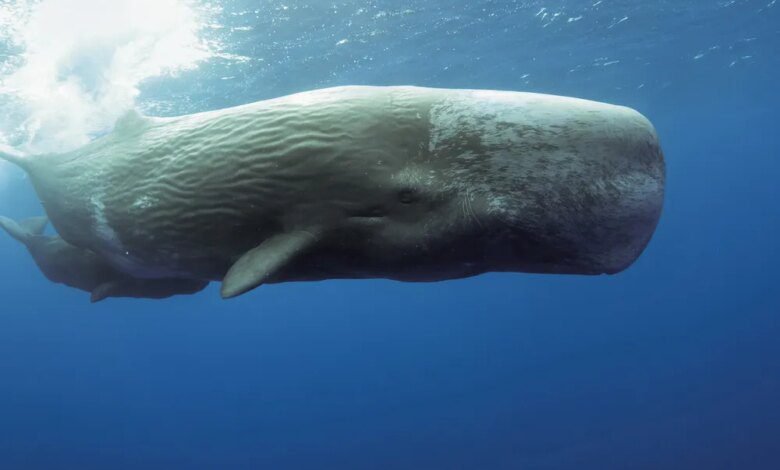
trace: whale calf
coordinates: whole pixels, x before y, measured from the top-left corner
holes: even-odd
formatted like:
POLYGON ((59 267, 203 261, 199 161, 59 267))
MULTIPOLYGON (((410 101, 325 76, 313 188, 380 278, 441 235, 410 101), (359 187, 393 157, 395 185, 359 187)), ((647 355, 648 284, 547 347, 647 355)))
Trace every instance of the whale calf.
POLYGON ((618 273, 633 263, 647 246, 662 213, 665 177, 664 159, 654 127, 640 113, 625 107, 566 97, 505 91, 350 86, 311 91, 226 109, 170 118, 146 117, 132 111, 119 120, 112 132, 70 153, 23 156, 0 154, 26 171, 58 236, 42 236, 42 218, 20 223, 4 218, 0 226, 26 245, 48 278, 90 292, 94 301, 117 296, 157 298, 200 291, 209 281, 222 281, 222 297, 232 298, 266 283, 336 279, 384 278, 405 281, 437 281, 502 271, 591 275, 618 273))
POLYGON ((19 223, 0 215, 0 228, 25 245, 45 276, 52 281, 90 292, 92 303, 111 297, 165 298, 173 295, 198 292, 206 287, 209 282, 193 279, 138 279, 119 271, 93 252, 70 245, 59 236, 44 236, 43 232, 48 221, 47 217, 39 217, 28 219, 19 223))

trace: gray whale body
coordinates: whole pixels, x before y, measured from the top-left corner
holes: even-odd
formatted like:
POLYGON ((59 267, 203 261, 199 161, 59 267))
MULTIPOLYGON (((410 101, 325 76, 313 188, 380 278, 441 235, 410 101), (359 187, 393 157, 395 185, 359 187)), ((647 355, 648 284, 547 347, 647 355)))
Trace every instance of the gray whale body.
POLYGON ((41 219, 19 223, 3 218, 0 226, 26 245, 48 278, 92 293, 93 300, 119 296, 158 298, 200 291, 209 281, 222 281, 222 297, 234 297, 265 283, 343 278, 385 278, 406 281, 435 281, 465 277, 492 271, 574 274, 615 274, 632 264, 647 245, 662 213, 665 174, 663 157, 654 128, 642 115, 628 108, 578 99, 527 93, 480 90, 452 90, 409 87, 341 87, 312 91, 226 109, 171 118, 146 117, 133 112, 120 119, 113 132, 69 153, 23 157, 1 154, 27 171, 58 237, 43 236, 41 219))

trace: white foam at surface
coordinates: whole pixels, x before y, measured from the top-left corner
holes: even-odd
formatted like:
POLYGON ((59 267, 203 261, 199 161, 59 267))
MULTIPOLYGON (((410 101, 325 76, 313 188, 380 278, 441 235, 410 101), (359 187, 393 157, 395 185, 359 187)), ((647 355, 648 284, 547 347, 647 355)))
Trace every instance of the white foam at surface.
POLYGON ((0 142, 9 143, 26 153, 61 152, 83 145, 96 135, 109 131, 118 117, 134 107, 141 83, 149 78, 170 75, 193 68, 213 55, 207 45, 198 37, 205 20, 188 0, 44 0, 37 2, 19 0, 0 7, 0 39, 12 42, 23 51, 19 63, 6 66, 0 79, 0 103, 6 111, 0 118, 0 142))

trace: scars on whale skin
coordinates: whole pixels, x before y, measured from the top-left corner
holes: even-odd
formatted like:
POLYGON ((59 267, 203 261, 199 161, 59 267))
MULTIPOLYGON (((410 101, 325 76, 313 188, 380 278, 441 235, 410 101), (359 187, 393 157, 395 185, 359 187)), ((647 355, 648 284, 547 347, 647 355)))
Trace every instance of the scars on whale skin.
POLYGON ((403 281, 441 281, 493 271, 596 275, 617 273, 632 264, 648 244, 662 211, 665 175, 663 156, 653 126, 640 114, 628 108, 572 98, 515 92, 394 87, 339 87, 302 93, 227 109, 171 118, 145 117, 132 111, 118 121, 113 132, 71 153, 25 156, 0 154, 27 171, 48 216, 18 223, 2 217, 0 227, 25 245, 47 278, 91 293, 93 301, 119 296, 158 298, 198 292, 212 281, 221 281, 223 298, 235 297, 265 283, 333 279, 387 278, 403 281), (59 235, 42 235, 48 219, 59 235))

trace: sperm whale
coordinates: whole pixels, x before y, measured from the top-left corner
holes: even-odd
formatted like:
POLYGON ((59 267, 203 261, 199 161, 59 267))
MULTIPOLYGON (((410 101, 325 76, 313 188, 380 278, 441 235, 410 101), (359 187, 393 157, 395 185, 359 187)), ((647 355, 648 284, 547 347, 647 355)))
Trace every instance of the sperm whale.
POLYGON ((493 271, 591 275, 620 273, 638 258, 650 240, 662 212, 665 176, 664 158, 653 126, 640 113, 625 107, 566 97, 505 91, 351 86, 315 90, 231 108, 170 118, 147 117, 132 111, 119 120, 111 133, 69 153, 24 156, 0 152, 0 157, 21 166, 27 173, 58 236, 44 240, 38 223, 21 224, 5 218, 2 227, 29 248, 43 240, 58 247, 32 253, 41 268, 69 266, 53 279, 92 293, 93 301, 113 296, 158 297, 197 292, 210 282, 222 282, 222 297, 233 298, 266 283, 335 279, 387 278, 403 281, 441 281, 493 271))

